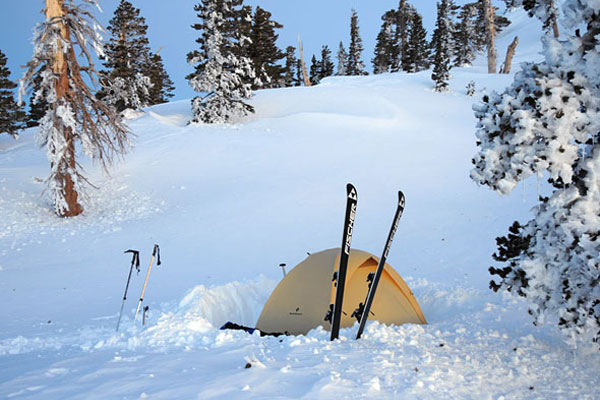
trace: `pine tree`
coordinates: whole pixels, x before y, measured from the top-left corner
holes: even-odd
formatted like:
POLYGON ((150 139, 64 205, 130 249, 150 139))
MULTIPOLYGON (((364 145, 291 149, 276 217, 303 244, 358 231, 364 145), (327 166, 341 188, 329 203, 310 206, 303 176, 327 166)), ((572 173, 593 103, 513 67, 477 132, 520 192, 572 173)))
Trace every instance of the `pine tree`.
POLYGON ((35 76, 32 82, 32 93, 35 94, 31 96, 29 100, 29 112, 27 116, 27 127, 34 127, 39 125, 39 121, 43 118, 47 111, 49 107, 48 103, 46 101, 47 94, 39 90, 41 89, 42 77, 45 71, 41 71, 37 76, 35 76))
POLYGON ((450 58, 453 48, 452 36, 453 28, 453 24, 451 19, 453 10, 455 7, 452 0, 441 0, 437 6, 437 13, 436 28, 433 35, 434 41, 434 57, 433 62, 434 66, 432 76, 435 83, 435 91, 442 92, 448 90, 448 81, 450 77, 450 58))
POLYGON ((143 66, 142 74, 149 77, 151 85, 149 92, 149 105, 161 104, 168 102, 168 99, 174 96, 172 92, 174 91, 175 87, 164 67, 163 60, 158 51, 155 53, 149 53, 143 66))
MULTIPOLYGON (((90 49, 98 51, 101 47, 99 32, 93 28, 100 26, 91 13, 75 4, 73 0, 46 0, 46 21, 37 26, 34 36, 34 51, 32 59, 27 65, 27 70, 22 80, 21 97, 27 88, 31 87, 35 79, 40 79, 39 89, 33 96, 44 96, 48 102, 48 108, 40 123, 38 141, 45 145, 51 168, 48 184, 48 190, 58 216, 69 217, 80 214, 83 210, 79 200, 86 180, 76 159, 76 142, 81 143, 83 152, 98 160, 105 169, 114 157, 124 154, 128 147, 127 129, 112 108, 94 96, 83 77, 82 71, 93 80, 97 78, 90 49)), ((97 0, 85 0, 86 5, 98 6, 97 0)))
POLYGON ((312 85, 316 85, 320 82, 321 76, 321 66, 320 62, 318 62, 316 57, 314 54, 311 59, 311 63, 309 71, 309 78, 312 85))
POLYGON ((410 67, 409 54, 409 31, 411 22, 414 15, 418 13, 414 7, 404 0, 400 0, 399 8, 396 13, 396 34, 395 43, 393 48, 391 71, 396 72, 400 70, 409 71, 410 67))
POLYGON ((397 51, 398 44, 396 39, 397 33, 397 29, 395 29, 397 18, 397 14, 395 10, 388 10, 382 17, 383 22, 379 33, 376 40, 375 53, 373 60, 372 58, 373 69, 375 74, 390 72, 390 69, 395 62, 396 67, 399 63, 397 60, 398 50, 397 51))
POLYGON ((302 62, 299 58, 296 63, 296 75, 295 86, 302 86, 304 79, 302 69, 302 62))
POLYGON ((356 10, 352 9, 351 23, 350 28, 350 45, 348 53, 347 69, 346 72, 348 76, 367 75, 362 58, 362 53, 363 49, 362 40, 360 36, 358 22, 358 16, 356 10))
POLYGON ((480 14, 477 3, 469 3, 462 6, 459 16, 459 21, 456 27, 455 38, 454 59, 453 64, 456 66, 470 65, 475 58, 477 52, 482 50, 485 43, 485 30, 481 27, 480 14))
POLYGON ((337 62, 338 60, 336 75, 339 76, 343 76, 347 75, 347 70, 348 70, 347 66, 348 62, 348 54, 345 49, 342 41, 340 41, 340 42, 337 55, 337 62))
POLYGON ((319 76, 320 80, 334 74, 334 65, 331 59, 331 51, 327 45, 323 45, 321 51, 321 58, 319 62, 320 74, 319 76))
POLYGON ((404 63, 407 72, 418 72, 429 68, 430 50, 429 44, 426 39, 427 33, 422 23, 422 19, 421 15, 415 12, 412 17, 409 23, 409 29, 408 42, 406 51, 406 55, 404 63))
POLYGON ((114 106, 116 110, 120 112, 128 108, 139 109, 152 104, 150 98, 150 91, 152 87, 152 83, 144 64, 150 57, 149 43, 146 34, 148 29, 144 19, 140 14, 140 10, 136 8, 127 0, 121 0, 110 21, 107 30, 111 33, 111 37, 105 47, 104 66, 106 70, 102 72, 102 88, 98 94, 98 96, 114 106))
POLYGON ((296 48, 292 46, 288 46, 286 49, 285 63, 284 70, 284 83, 286 87, 294 86, 298 86, 297 81, 296 83, 297 77, 297 68, 298 60, 295 55, 296 48))
POLYGON ((243 101, 252 97, 251 83, 255 76, 251 60, 240 55, 244 52, 243 47, 249 44, 250 39, 237 30, 240 25, 240 21, 246 18, 247 9, 241 8, 242 0, 204 0, 193 8, 201 22, 194 24, 193 28, 201 32, 201 36, 196 41, 201 47, 187 54, 188 63, 194 67, 194 72, 186 76, 193 90, 203 94, 192 99, 193 122, 218 123, 225 123, 236 117, 247 115, 254 111, 253 107, 243 101))
POLYGON ((253 87, 255 89, 261 88, 283 86, 284 78, 284 68, 277 63, 286 56, 276 45, 278 34, 275 33, 275 29, 280 29, 284 26, 275 21, 271 20, 271 13, 257 6, 252 19, 252 24, 250 34, 251 43, 247 47, 247 55, 251 60, 254 67, 255 75, 260 82, 253 87))
POLYGON ((16 138, 18 136, 18 132, 24 128, 26 115, 22 109, 22 107, 18 105, 14 99, 13 90, 18 86, 10 80, 10 72, 7 66, 7 59, 4 53, 0 49, 0 133, 6 133, 16 138))
MULTIPOLYGON (((570 29, 561 41, 547 35, 543 40, 545 60, 539 63, 527 63, 515 76, 513 83, 502 93, 493 92, 474 108, 477 119, 478 153, 474 156, 471 178, 480 185, 485 185, 502 194, 508 194, 522 181, 532 176, 549 176, 551 195, 540 198, 539 206, 533 209, 533 218, 525 224, 515 222, 506 236, 497 239, 498 251, 493 258, 504 265, 490 268, 490 273, 500 279, 489 284, 494 291, 501 289, 525 297, 530 303, 529 312, 536 322, 551 320, 569 337, 590 338, 598 343, 600 339, 600 186, 600 77, 600 17, 595 0, 565 0, 562 5, 564 26, 570 29)), ((527 3, 530 10, 544 21, 548 16, 548 1, 534 0, 527 3)))

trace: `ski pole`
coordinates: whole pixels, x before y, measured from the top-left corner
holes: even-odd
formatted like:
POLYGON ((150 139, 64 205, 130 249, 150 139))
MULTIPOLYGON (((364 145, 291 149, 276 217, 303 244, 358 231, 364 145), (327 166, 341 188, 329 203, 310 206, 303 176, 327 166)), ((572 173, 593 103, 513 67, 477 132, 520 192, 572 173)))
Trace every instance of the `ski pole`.
POLYGON ((282 263, 278 266, 281 268, 282 268, 284 279, 286 276, 286 269, 285 271, 286 264, 284 263, 282 263))
POLYGON ((151 260, 145 280, 143 287, 138 304, 134 318, 134 323, 136 322, 138 314, 141 308, 145 292, 149 278, 152 267, 155 257, 157 257, 157 266, 161 264, 160 257, 160 252, 158 244, 155 244, 154 247, 151 260))
POLYGON ((139 273, 139 251, 130 249, 123 253, 132 253, 131 265, 128 277, 124 294, 121 307, 119 316, 117 324, 116 331, 118 331, 126 299, 128 288, 134 265, 139 273))

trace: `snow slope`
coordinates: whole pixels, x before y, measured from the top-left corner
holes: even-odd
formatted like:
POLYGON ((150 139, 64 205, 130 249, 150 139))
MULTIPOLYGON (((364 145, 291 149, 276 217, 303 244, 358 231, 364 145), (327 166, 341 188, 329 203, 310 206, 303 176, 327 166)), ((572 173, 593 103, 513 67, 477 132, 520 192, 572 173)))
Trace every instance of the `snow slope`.
MULTIPOLYGON (((128 122, 137 137, 135 150, 106 177, 92 164, 85 165, 98 190, 91 190, 83 217, 59 221, 40 193, 49 166, 28 131, 17 141, 0 136, 0 368, 0 398, 23 399, 390 398, 555 398, 592 399, 600 397, 597 352, 587 345, 569 346, 551 326, 533 327, 520 300, 492 293, 487 287, 495 236, 503 235, 514 219, 524 220, 543 186, 533 180, 507 199, 474 185, 468 177, 471 156, 475 153, 473 100, 465 95, 467 82, 474 80, 479 91, 505 88, 512 76, 487 76, 482 59, 474 67, 455 69, 449 94, 432 93, 429 73, 329 78, 316 87, 260 91, 252 101, 258 113, 232 126, 188 125, 189 101, 181 101, 154 107, 128 122), (406 280, 419 301, 429 325, 384 326, 370 322, 361 341, 353 341, 357 326, 341 331, 342 340, 330 343, 326 332, 318 328, 304 337, 267 338, 217 329, 228 320, 253 326, 268 296, 281 277, 280 262, 295 266, 309 253, 340 245, 346 182, 353 182, 360 193, 353 246, 378 254, 390 226, 398 188, 406 194, 407 206, 388 260, 406 280), (147 326, 134 325, 132 319, 154 242, 161 245, 162 266, 153 269, 144 301, 151 307, 147 326), (142 272, 132 280, 121 331, 114 332, 129 266, 128 247, 141 250, 142 272)), ((501 40, 497 48, 504 50, 515 32, 526 39, 540 27, 518 13, 518 21, 501 40)), ((516 61, 535 58, 540 45, 525 39, 516 61)))

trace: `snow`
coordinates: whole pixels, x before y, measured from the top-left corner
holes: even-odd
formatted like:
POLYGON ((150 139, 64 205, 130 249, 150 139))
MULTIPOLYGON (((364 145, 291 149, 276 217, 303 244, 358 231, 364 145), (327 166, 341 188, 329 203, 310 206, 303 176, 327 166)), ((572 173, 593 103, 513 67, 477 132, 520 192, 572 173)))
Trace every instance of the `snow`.
MULTIPOLYGON (((567 344, 553 325, 532 326, 525 302, 487 289, 495 236, 503 235, 513 220, 527 217, 541 189, 533 176, 507 198, 478 187, 468 178, 475 147, 473 104, 486 91, 503 89, 514 76, 487 75, 485 61, 480 58, 473 67, 453 69, 449 93, 434 93, 429 71, 361 77, 333 77, 312 88, 291 88, 259 91, 250 102, 257 112, 230 125, 186 124, 191 117, 189 100, 160 105, 129 116, 128 124, 137 136, 134 150, 105 177, 96 166, 80 158, 97 190, 91 191, 83 216, 71 219, 57 219, 42 194, 41 178, 47 175, 48 163, 33 141, 34 129, 22 134, 18 141, 0 135, 0 374, 0 398, 14 399, 401 398, 474 398, 478 399, 545 398, 598 399, 598 351, 585 344, 567 344), (404 277, 418 300, 429 324, 394 326, 369 323, 361 340, 353 340, 358 325, 341 331, 340 341, 330 342, 328 332, 317 328, 305 336, 276 338, 218 329, 227 320, 252 326, 282 274, 279 263, 287 262, 288 270, 313 252, 340 245, 347 181, 357 186, 359 200, 352 246, 379 254, 392 219, 398 188, 406 194, 406 208, 387 261, 404 277), (150 306, 146 327, 132 321, 154 243, 160 244, 162 265, 153 267, 143 304, 150 306), (115 328, 130 263, 129 247, 141 251, 141 273, 133 275, 119 332, 115 328), (466 84, 475 81, 476 96, 466 96, 466 84)), ((516 62, 539 59, 538 23, 524 18, 518 27, 509 27, 498 45, 499 51, 519 33, 516 62)))

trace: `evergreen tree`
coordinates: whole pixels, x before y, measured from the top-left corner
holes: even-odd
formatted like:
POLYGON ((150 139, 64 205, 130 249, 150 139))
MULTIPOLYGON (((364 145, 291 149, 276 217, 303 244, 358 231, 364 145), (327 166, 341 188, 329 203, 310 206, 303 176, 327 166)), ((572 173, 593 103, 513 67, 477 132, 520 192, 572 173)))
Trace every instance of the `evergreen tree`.
MULTIPOLYGON (((46 0, 46 21, 37 26, 34 37, 34 52, 23 79, 21 95, 39 78, 39 88, 34 96, 44 96, 49 104, 44 116, 40 121, 38 141, 45 145, 51 168, 48 184, 48 190, 58 216, 69 217, 80 214, 83 210, 80 199, 86 179, 82 174, 80 165, 76 160, 76 143, 80 143, 84 153, 99 161, 105 169, 114 157, 124 154, 128 147, 127 129, 114 109, 95 97, 82 75, 82 71, 93 80, 97 78, 92 59, 91 51, 100 49, 103 45, 99 40, 98 23, 87 9, 83 9, 72 0, 46 0)), ((85 4, 98 6, 97 0, 86 0, 85 4)))
POLYGON ((316 85, 320 82, 321 76, 321 66, 320 62, 318 62, 316 57, 314 54, 311 59, 311 63, 309 71, 309 78, 312 85, 316 85))
POLYGON ((456 26, 455 39, 454 64, 456 66, 470 65, 475 58, 477 52, 482 50, 485 45, 485 29, 480 24, 485 21, 480 21, 480 14, 477 3, 468 3, 463 6, 459 15, 459 21, 456 26))
POLYGON ((347 75, 347 70, 348 70, 347 66, 348 62, 348 54, 345 49, 342 41, 340 41, 339 47, 337 55, 337 61, 338 59, 336 75, 339 76, 343 76, 347 75))
POLYGON ((297 79, 297 68, 298 60, 295 55, 296 48, 292 46, 287 46, 286 51, 284 73, 284 83, 286 87, 294 86, 298 86, 297 79))
POLYGON ((39 71, 41 72, 33 78, 32 85, 32 91, 33 95, 29 98, 29 112, 27 118, 27 126, 30 127, 38 126, 40 121, 46 113, 49 107, 48 103, 46 101, 47 94, 42 91, 40 91, 41 87, 43 71, 39 71))
POLYGON ((139 109, 152 104, 150 98, 150 91, 152 87, 152 83, 145 66, 150 54, 149 44, 146 34, 148 29, 144 18, 140 14, 140 10, 136 8, 128 0, 121 0, 107 28, 112 35, 105 48, 104 66, 106 70, 102 72, 101 83, 103 87, 97 95, 108 103, 113 105, 118 112, 122 111, 128 108, 139 109))
POLYGON ((6 133, 14 137, 18 137, 18 132, 25 127, 25 120, 26 116, 21 106, 16 103, 14 99, 13 90, 18 86, 10 80, 10 72, 7 66, 7 59, 4 53, 0 49, 0 133, 6 133))
POLYGON ((275 21, 271 20, 271 13, 257 6, 252 19, 252 24, 250 34, 251 43, 247 46, 248 56, 252 62, 257 80, 254 89, 277 86, 283 86, 284 78, 284 67, 278 64, 278 61, 284 58, 285 54, 277 47, 276 42, 279 35, 275 33, 275 29, 280 29, 284 26, 275 21))
MULTIPOLYGON (((533 209, 533 218, 525 224, 515 222, 506 236, 497 239, 498 251, 493 258, 504 265, 490 268, 490 273, 500 280, 489 283, 493 291, 504 290, 525 297, 530 303, 529 312, 536 322, 551 320, 570 338, 578 337, 600 341, 600 225, 600 126, 600 74, 600 15, 595 0, 566 0, 562 3, 564 25, 568 30, 563 41, 547 35, 543 40, 545 60, 539 63, 527 63, 515 76, 513 83, 502 93, 493 92, 474 108, 478 120, 476 137, 479 150, 473 160, 472 180, 503 194, 508 194, 522 181, 532 176, 549 176, 551 195, 540 198, 539 206, 533 209)), ((544 22, 548 17, 548 1, 532 0, 526 6, 544 22)))
POLYGON ((398 44, 396 39, 397 33, 397 29, 395 29, 397 18, 397 14, 395 10, 388 10, 382 17, 383 22, 379 33, 376 40, 375 55, 372 61, 374 73, 377 74, 389 72, 391 67, 394 65, 398 66, 397 58, 398 50, 397 51, 398 44))
POLYGON ((456 10, 452 0, 441 0, 437 5, 437 11, 436 28, 433 35, 434 41, 434 57, 433 62, 434 66, 432 76, 435 83, 435 90, 439 92, 447 91, 448 86, 448 81, 450 77, 450 58, 453 48, 452 34, 453 30, 453 24, 451 19, 453 10, 456 10))
POLYGON ((152 85, 149 90, 149 105, 161 104, 167 102, 169 98, 173 97, 174 84, 165 69, 162 58, 158 52, 149 54, 143 67, 143 75, 148 76, 152 85))
POLYGON ((351 76, 362 75, 367 75, 362 59, 362 53, 363 49, 362 40, 360 36, 358 22, 358 16, 356 10, 352 9, 352 12, 350 28, 350 45, 348 53, 347 67, 346 74, 351 76))
POLYGON ((429 68, 430 52, 430 48, 426 38, 427 33, 422 23, 422 19, 421 15, 415 12, 412 15, 409 25, 408 46, 407 44, 406 55, 404 62, 405 66, 407 72, 418 72, 429 68))
POLYGON ((302 62, 299 58, 296 63, 296 77, 295 86, 302 86, 304 79, 302 69, 302 62))
POLYGON ((243 47, 249 44, 250 40, 237 29, 240 25, 240 21, 247 17, 247 10, 241 7, 242 0, 204 0, 194 7, 200 22, 192 25, 193 29, 200 31, 202 35, 195 41, 200 45, 199 49, 190 52, 187 56, 188 63, 194 67, 194 71, 187 76, 190 86, 196 91, 203 94, 192 99, 193 122, 218 123, 226 123, 235 117, 244 116, 254 111, 253 107, 243 101, 252 96, 251 82, 255 77, 251 59, 240 55, 244 52, 243 47))
POLYGON ((418 13, 414 7, 404 0, 400 0, 399 8, 396 13, 396 28, 395 43, 393 47, 391 71, 396 72, 400 70, 409 71, 410 67, 409 54, 409 31, 411 22, 414 15, 418 13))
POLYGON ((320 79, 330 76, 334 75, 334 65, 331 59, 331 51, 327 45, 323 45, 321 51, 321 58, 319 63, 320 65, 320 76, 319 74, 320 79))

